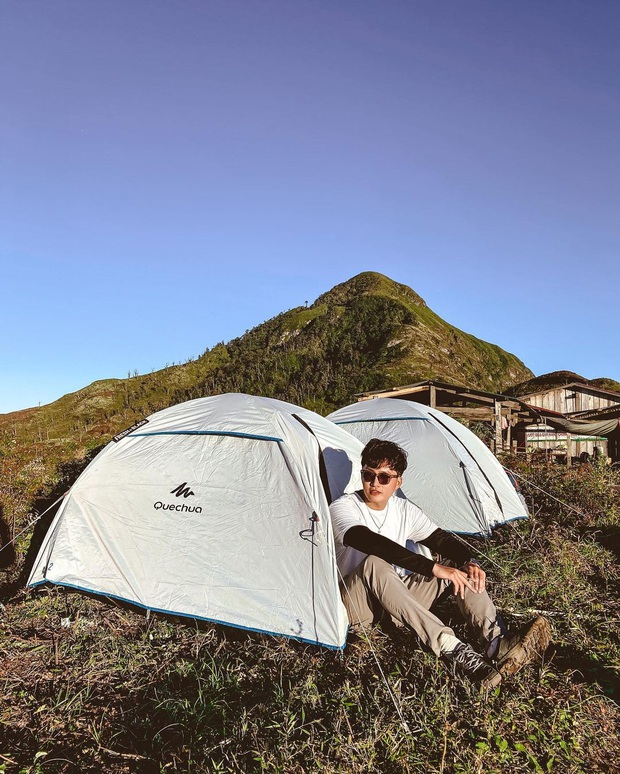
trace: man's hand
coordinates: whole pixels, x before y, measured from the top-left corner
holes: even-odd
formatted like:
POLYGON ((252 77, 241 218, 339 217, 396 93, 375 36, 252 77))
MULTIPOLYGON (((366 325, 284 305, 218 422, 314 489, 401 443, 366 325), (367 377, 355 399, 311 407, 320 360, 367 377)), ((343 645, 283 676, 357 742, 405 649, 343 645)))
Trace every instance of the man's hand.
POLYGON ((480 593, 484 591, 486 586, 486 574, 480 565, 474 561, 468 561, 461 569, 465 572, 472 583, 476 592, 480 593))
MULTIPOLYGON (((453 593, 456 595, 460 595, 463 600, 464 597, 466 587, 475 592, 483 590, 475 586, 473 580, 468 577, 468 571, 435 563, 432 571, 434 576, 441 579, 446 580, 452 583, 454 588, 453 593)), ((469 569, 470 562, 463 566, 469 569)))

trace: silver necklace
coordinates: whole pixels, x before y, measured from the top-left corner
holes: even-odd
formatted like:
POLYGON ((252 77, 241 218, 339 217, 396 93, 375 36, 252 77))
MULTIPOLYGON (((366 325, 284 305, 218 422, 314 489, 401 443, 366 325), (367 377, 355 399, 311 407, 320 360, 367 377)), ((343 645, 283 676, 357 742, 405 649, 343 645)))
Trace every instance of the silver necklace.
POLYGON ((383 519, 380 524, 374 516, 373 511, 364 501, 364 504, 372 521, 376 528, 377 534, 382 534, 381 531, 385 524, 388 516, 390 506, 390 502, 388 500, 384 513, 383 519))

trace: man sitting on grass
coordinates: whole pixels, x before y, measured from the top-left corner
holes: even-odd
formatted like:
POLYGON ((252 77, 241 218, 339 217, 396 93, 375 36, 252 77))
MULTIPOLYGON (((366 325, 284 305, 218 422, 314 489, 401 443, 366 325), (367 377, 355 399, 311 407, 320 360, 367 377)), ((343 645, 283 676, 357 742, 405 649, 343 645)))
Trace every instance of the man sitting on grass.
POLYGON ((330 507, 336 545, 337 564, 343 579, 341 593, 351 625, 366 627, 378 621, 386 612, 396 623, 409 627, 418 635, 423 644, 474 682, 488 688, 499 684, 503 676, 514 674, 524 665, 542 655, 550 643, 550 626, 545 618, 539 616, 515 634, 506 630, 485 588, 486 575, 469 548, 452 535, 439 528, 416 505, 401 497, 393 497, 402 483, 402 476, 407 466, 407 453, 393 442, 372 439, 362 451, 362 490, 339 498, 330 507), (463 615, 477 639, 480 653, 459 638, 429 609, 450 585, 463 615), (435 561, 405 548, 408 540, 424 545, 440 557, 442 561, 435 561))

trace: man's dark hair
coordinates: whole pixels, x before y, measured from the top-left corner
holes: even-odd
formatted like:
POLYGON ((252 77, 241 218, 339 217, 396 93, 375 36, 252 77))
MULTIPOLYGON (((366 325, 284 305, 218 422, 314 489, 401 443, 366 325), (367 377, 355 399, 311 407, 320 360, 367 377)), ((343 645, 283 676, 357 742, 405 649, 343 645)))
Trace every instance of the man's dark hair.
POLYGON ((384 462, 401 476, 407 468, 407 454, 400 446, 390 441, 386 441, 374 438, 370 440, 363 449, 361 457, 362 465, 372 468, 379 468, 384 462))

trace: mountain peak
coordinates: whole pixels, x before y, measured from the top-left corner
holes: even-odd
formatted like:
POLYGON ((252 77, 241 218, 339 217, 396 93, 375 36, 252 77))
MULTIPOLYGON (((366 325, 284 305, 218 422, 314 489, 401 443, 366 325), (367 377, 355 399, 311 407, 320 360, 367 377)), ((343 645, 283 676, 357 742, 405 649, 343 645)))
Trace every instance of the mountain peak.
POLYGON ((620 384, 614 380, 603 377, 594 380, 590 380, 574 372, 566 370, 560 370, 541 375, 520 383, 514 385, 507 389, 506 393, 510 395, 523 396, 534 393, 565 386, 572 383, 579 383, 601 389, 613 391, 620 391, 620 384))
POLYGON ((408 306, 412 304, 419 307, 427 307, 426 302, 414 291, 406 285, 399 283, 380 273, 371 271, 361 273, 346 281, 337 285, 327 292, 318 297, 314 305, 331 304, 342 306, 346 306, 356 299, 363 295, 381 295, 402 303, 408 306))

